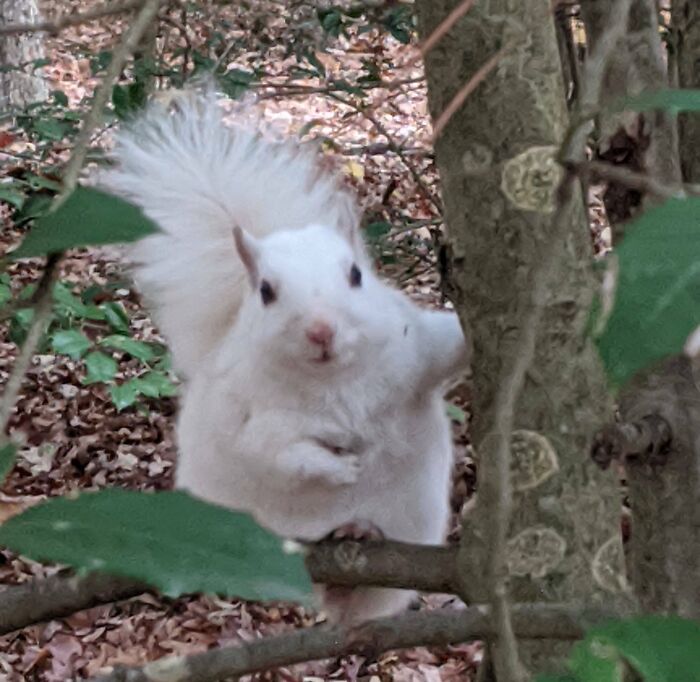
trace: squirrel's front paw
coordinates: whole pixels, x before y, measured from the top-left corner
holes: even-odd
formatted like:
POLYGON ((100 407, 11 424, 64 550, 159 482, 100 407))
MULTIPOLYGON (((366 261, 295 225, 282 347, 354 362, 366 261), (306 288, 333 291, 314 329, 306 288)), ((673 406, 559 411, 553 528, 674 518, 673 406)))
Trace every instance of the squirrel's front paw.
POLYGON ((334 457, 336 465, 328 469, 327 481, 337 485, 348 485, 357 482, 361 467, 360 457, 357 455, 342 455, 334 457))
POLYGON ((361 460, 359 456, 354 454, 339 454, 324 448, 299 445, 286 452, 277 462, 278 469, 286 470, 288 475, 302 482, 310 481, 323 482, 333 485, 347 485, 355 483, 358 479, 361 466, 361 460))

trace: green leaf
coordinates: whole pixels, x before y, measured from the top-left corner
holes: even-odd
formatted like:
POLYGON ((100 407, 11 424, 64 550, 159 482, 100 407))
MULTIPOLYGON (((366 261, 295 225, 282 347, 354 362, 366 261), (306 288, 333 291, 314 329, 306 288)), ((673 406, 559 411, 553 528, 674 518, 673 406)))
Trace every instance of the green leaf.
POLYGON ((85 364, 88 371, 86 376, 83 380, 83 384, 89 384, 101 382, 108 382, 113 379, 118 369, 117 362, 111 357, 98 351, 93 351, 85 357, 85 364))
POLYGON ((317 9, 317 14, 324 31, 333 37, 338 37, 344 25, 343 17, 340 11, 334 7, 330 9, 317 9))
POLYGON ((255 77, 253 73, 244 71, 237 69, 232 69, 218 76, 218 81, 224 93, 233 99, 238 99, 248 90, 255 77))
POLYGON ((114 85, 112 91, 112 102, 115 113, 119 119, 127 119, 144 106, 147 98, 147 94, 144 82, 138 81, 125 86, 119 85, 114 85))
POLYGON ((460 424, 465 424, 467 419, 467 415, 461 408, 456 405, 452 403, 446 402, 445 404, 446 412, 447 416, 453 421, 460 424))
POLYGON ((364 232, 367 240, 371 242, 377 242, 391 231, 391 224, 387 222, 372 222, 367 225, 364 232))
POLYGON ((121 335, 111 335, 101 340, 99 344, 128 353, 134 357, 144 362, 149 362, 156 356, 151 346, 146 343, 121 335))
POLYGON ((122 384, 110 386, 110 396, 113 403, 119 412, 128 407, 134 405, 140 393, 139 385, 136 380, 132 379, 122 384))
POLYGON ((576 645, 571 655, 569 666, 574 675, 575 680, 579 682, 625 682, 623 678, 625 667, 617 652, 609 646, 598 643, 594 646, 587 642, 586 644, 580 644, 576 645))
POLYGON ((257 525, 249 516, 202 502, 182 492, 147 493, 115 489, 93 493, 84 493, 75 498, 56 498, 31 508, 0 525, 0 543, 34 559, 62 563, 86 572, 96 570, 144 581, 170 596, 201 592, 254 599, 305 600, 312 587, 301 554, 285 552, 282 541, 257 525))
POLYGON ((79 317, 85 317, 87 312, 87 306, 77 297, 72 293, 69 286, 61 282, 57 282, 54 286, 52 293, 54 301, 58 306, 70 314, 79 317))
POLYGON ((17 448, 15 444, 11 443, 6 443, 0 447, 0 483, 2 483, 12 469, 16 460, 17 448))
POLYGON ((12 254, 15 259, 38 256, 57 252, 76 247, 99 244, 107 244, 133 241, 154 233, 157 229, 156 225, 144 216, 139 208, 123 200, 92 188, 78 187, 57 210, 37 219, 19 248, 12 254))
POLYGON ((635 619, 615 621, 590 631, 584 641, 578 645, 572 663, 572 671, 584 682, 621 682, 622 674, 615 677, 594 677, 595 671, 604 669, 594 667, 596 662, 615 664, 620 671, 624 660, 638 673, 645 682, 700 682, 700 623, 675 617, 643 616, 635 619))
POLYGON ((56 104, 63 107, 68 107, 69 101, 67 95, 61 90, 56 89, 51 92, 51 96, 56 104))
POLYGON ((103 50, 95 56, 90 59, 90 66, 91 72, 93 76, 99 72, 107 68, 107 67, 111 61, 112 55, 111 51, 103 50))
POLYGON ((4 305, 12 299, 12 294, 10 286, 4 283, 0 283, 0 307, 4 305))
POLYGON ((99 305, 99 309, 104 313, 104 317, 112 329, 117 332, 128 334, 129 332, 129 318, 123 306, 117 302, 107 302, 99 305))
POLYGON ((689 334, 700 322, 700 198, 670 200, 646 212, 629 226, 624 240, 616 250, 619 270, 614 301, 603 331, 597 340, 598 348, 612 384, 620 386, 639 370, 660 359, 681 350, 689 334))
POLYGON ((17 345, 21 345, 24 341, 34 315, 34 308, 22 308, 15 311, 11 319, 9 333, 10 340, 17 345))
POLYGON ((31 130, 41 139, 53 141, 61 141, 67 136, 73 127, 73 125, 64 121, 59 120, 55 118, 38 118, 31 121, 31 130))
POLYGON ((139 393, 152 398, 171 397, 177 394, 177 388, 166 375, 160 372, 152 372, 147 373, 140 377, 134 380, 136 384, 139 393))
POLYGON ((27 197, 24 203, 18 211, 14 218, 17 225, 46 214, 51 206, 52 200, 52 196, 44 194, 32 194, 27 197))
POLYGON ((616 102, 611 107, 613 111, 631 110, 635 111, 664 110, 676 113, 683 111, 700 111, 700 90, 680 89, 663 89, 641 93, 632 97, 623 98, 616 102))
POLYGON ((92 346, 91 342, 82 332, 75 330, 56 331, 51 338, 51 347, 55 352, 68 355, 74 359, 79 359, 92 346))
POLYGON ((0 185, 0 202, 4 202, 18 209, 22 208, 26 198, 25 194, 18 189, 15 185, 8 184, 6 185, 0 185))

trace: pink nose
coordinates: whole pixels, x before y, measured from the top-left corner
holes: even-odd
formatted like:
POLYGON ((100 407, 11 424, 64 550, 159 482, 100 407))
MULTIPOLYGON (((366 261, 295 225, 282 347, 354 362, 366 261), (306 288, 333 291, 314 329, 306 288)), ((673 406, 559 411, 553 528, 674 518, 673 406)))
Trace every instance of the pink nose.
POLYGON ((307 329, 305 333, 307 338, 311 343, 319 346, 328 347, 331 345, 334 337, 334 330, 325 322, 318 321, 311 324, 307 329))

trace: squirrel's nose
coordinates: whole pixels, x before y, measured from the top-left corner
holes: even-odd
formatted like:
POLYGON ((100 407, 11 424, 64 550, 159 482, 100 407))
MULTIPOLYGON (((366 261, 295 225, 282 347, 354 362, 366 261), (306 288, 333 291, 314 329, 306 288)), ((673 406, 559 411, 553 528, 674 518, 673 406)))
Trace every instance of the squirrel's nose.
POLYGON ((328 347, 332 344, 335 332, 328 323, 321 321, 314 321, 306 330, 306 337, 311 343, 319 346, 328 347))

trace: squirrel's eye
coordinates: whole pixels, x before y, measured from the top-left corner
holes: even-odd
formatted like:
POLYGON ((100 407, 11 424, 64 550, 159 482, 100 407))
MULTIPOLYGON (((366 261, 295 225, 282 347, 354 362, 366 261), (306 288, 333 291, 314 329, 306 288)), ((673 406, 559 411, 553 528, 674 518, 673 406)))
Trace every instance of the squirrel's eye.
POLYGON ((355 263, 353 264, 350 270, 350 274, 349 279, 351 287, 360 287, 362 283, 362 274, 360 270, 355 263))
POLYGON ((260 287, 260 292, 263 305, 267 306, 276 300, 276 295, 274 290, 270 284, 267 280, 262 280, 260 287))

